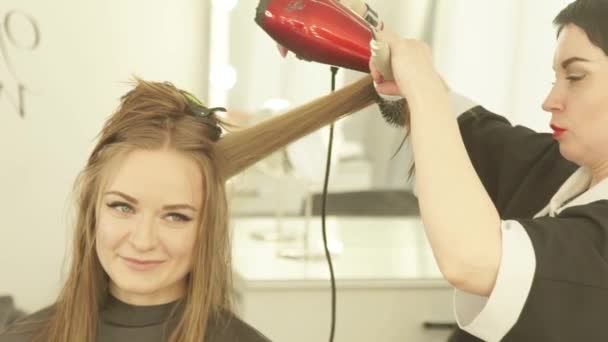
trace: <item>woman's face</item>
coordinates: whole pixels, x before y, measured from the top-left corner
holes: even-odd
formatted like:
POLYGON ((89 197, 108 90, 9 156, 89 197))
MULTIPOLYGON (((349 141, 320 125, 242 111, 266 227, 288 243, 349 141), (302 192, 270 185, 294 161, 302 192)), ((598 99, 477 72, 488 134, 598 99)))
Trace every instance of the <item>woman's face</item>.
POLYGON ((554 85, 543 105, 543 109, 552 113, 551 125, 554 132, 554 136, 559 142, 561 154, 570 161, 593 168, 602 168, 607 166, 608 160, 608 58, 602 49, 590 42, 585 32, 577 26, 572 24, 564 27, 559 36, 554 59, 554 67, 556 78, 554 85))
POLYGON ((96 251, 102 266, 110 278, 110 290, 113 295, 124 302, 139 305, 151 305, 171 302, 183 296, 186 288, 187 276, 190 271, 193 250, 202 204, 202 177, 199 166, 192 160, 177 152, 169 150, 134 150, 128 154, 108 183, 107 187, 102 194, 96 232, 96 251))

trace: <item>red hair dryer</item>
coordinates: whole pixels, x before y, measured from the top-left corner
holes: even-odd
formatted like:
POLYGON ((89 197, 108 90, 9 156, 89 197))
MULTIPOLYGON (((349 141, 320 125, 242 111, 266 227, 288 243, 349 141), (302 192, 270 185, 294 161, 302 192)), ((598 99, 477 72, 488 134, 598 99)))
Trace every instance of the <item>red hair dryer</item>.
POLYGON ((370 42, 372 38, 372 29, 366 21, 342 4, 334 0, 261 0, 257 8, 255 22, 277 42, 296 54, 298 58, 365 72, 369 72, 369 62, 371 55, 370 42))
MULTIPOLYGON (((369 73, 369 62, 371 57, 376 68, 385 80, 393 80, 389 46, 384 37, 384 25, 375 12, 362 0, 260 0, 256 13, 255 22, 278 43, 288 50, 294 52, 298 58, 369 73)), ((404 125, 402 112, 407 105, 404 99, 400 98, 389 101, 380 101, 381 112, 387 122, 400 126, 404 125)))
POLYGON ((371 55, 376 67, 386 80, 393 80, 390 58, 390 51, 388 45, 383 38, 383 25, 376 12, 372 9, 362 0, 261 0, 257 8, 255 20, 260 27, 265 31, 277 42, 288 50, 294 52, 298 58, 365 72, 369 72, 369 60, 371 55))

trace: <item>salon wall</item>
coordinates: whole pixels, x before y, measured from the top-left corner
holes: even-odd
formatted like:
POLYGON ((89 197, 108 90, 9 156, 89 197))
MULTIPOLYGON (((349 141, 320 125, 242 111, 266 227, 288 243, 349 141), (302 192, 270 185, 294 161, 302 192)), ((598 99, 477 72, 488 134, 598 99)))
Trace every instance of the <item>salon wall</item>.
POLYGON ((208 2, 195 0, 64 0, 50 1, 28 0, 1 0, 0 5, 0 294, 8 293, 15 296, 18 305, 31 311, 49 303, 57 293, 68 235, 69 199, 72 182, 84 163, 104 119, 116 107, 119 96, 127 90, 125 83, 132 74, 151 80, 168 80, 204 98, 207 93, 207 24, 208 2))

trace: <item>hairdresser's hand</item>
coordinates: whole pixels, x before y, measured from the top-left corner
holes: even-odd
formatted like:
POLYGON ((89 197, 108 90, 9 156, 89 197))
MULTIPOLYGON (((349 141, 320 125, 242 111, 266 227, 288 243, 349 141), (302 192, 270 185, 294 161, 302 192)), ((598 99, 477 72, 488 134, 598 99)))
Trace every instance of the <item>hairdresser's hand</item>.
POLYGON ((447 90, 447 86, 436 70, 433 64, 431 50, 426 44, 420 41, 411 39, 399 39, 396 35, 390 34, 385 37, 389 44, 391 52, 391 60, 395 81, 384 81, 382 77, 378 72, 374 65, 370 61, 370 68, 372 76, 376 84, 377 91, 381 94, 388 95, 401 95, 407 98, 415 96, 418 91, 443 91, 447 90))
MULTIPOLYGON (((396 81, 396 80, 387 81, 376 67, 374 60, 372 56, 369 63, 370 73, 373 79, 376 86, 377 92, 382 95, 399 96, 403 96, 403 95, 396 81)), ((389 47, 391 58, 393 54, 390 48, 392 43, 401 39, 396 33, 390 30, 386 29, 382 33, 382 40, 389 44, 389 47)))
POLYGON ((374 62, 371 59, 369 63, 370 72, 375 84, 377 92, 382 95, 398 96, 402 96, 401 92, 396 82, 397 81, 385 81, 381 74, 375 66, 374 62))

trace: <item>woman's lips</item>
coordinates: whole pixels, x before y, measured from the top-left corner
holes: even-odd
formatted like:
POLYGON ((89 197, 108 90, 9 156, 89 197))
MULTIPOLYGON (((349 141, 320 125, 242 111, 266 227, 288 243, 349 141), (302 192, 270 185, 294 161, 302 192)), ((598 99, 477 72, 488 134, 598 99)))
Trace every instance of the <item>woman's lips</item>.
POLYGON ((553 131, 553 137, 555 138, 559 138, 562 134, 566 132, 566 129, 565 129, 553 124, 550 125, 550 126, 553 131))
POLYGON ((144 271, 153 269, 157 267, 165 261, 155 260, 142 260, 133 258, 121 257, 122 260, 125 261, 126 265, 130 268, 134 270, 140 271, 144 271))

